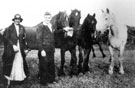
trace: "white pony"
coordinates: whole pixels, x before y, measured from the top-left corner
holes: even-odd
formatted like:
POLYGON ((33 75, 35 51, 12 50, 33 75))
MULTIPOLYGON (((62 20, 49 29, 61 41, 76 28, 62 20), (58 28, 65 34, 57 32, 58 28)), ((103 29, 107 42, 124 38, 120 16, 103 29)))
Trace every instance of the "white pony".
POLYGON ((116 22, 116 19, 114 14, 112 12, 111 14, 109 10, 107 7, 106 11, 103 11, 102 9, 102 13, 101 18, 102 16, 101 21, 101 22, 99 21, 97 25, 98 25, 97 29, 101 31, 101 33, 103 33, 107 30, 109 31, 108 36, 108 45, 111 57, 110 55, 110 61, 109 72, 108 70, 109 74, 113 74, 114 62, 114 49, 119 51, 118 57, 120 65, 119 73, 120 72, 122 74, 124 74, 123 65, 123 54, 127 40, 127 27, 125 25, 121 25, 116 22))

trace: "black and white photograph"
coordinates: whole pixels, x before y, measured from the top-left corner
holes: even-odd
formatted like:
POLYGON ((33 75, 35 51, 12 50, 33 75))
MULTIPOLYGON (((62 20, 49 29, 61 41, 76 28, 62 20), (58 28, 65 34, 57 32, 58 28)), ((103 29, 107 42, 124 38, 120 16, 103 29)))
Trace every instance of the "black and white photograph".
POLYGON ((0 12, 1 10, 0 19, 0 83, 0 88, 135 88, 135 4, 135 0, 4 0, 0 2, 0 12))

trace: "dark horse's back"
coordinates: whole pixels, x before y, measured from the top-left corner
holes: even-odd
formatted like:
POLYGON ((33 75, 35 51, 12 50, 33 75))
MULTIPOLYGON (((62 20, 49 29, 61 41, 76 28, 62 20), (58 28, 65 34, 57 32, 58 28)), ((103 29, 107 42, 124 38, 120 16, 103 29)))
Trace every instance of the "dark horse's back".
POLYGON ((31 27, 25 27, 26 35, 26 40, 29 48, 33 50, 38 50, 38 45, 39 45, 37 41, 37 29, 40 25, 39 23, 38 25, 31 27))

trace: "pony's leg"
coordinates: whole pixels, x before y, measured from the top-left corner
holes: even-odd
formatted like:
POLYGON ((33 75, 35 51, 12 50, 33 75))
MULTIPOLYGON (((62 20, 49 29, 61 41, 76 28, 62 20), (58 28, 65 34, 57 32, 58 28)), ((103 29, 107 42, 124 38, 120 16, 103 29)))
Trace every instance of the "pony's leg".
POLYGON ((39 64, 38 63, 39 72, 37 76, 38 79, 40 79, 40 73, 41 75, 40 70, 40 65, 41 55, 41 51, 39 50, 38 52, 39 64))
POLYGON ((89 65, 88 67, 89 60, 89 56, 91 49, 92 48, 88 49, 85 49, 84 52, 84 62, 83 66, 84 72, 90 71, 89 70, 89 65))
POLYGON ((103 51, 103 49, 102 49, 100 44, 98 43, 99 48, 102 54, 103 58, 106 57, 106 56, 103 51))
POLYGON ((97 57, 96 56, 94 51, 94 47, 92 45, 92 49, 91 47, 93 54, 93 58, 97 57))
POLYGON ((73 74, 77 75, 78 73, 78 68, 76 64, 77 64, 76 49, 77 48, 72 48, 74 49, 70 50, 71 56, 71 64, 70 62, 71 70, 71 76, 73 74))
POLYGON ((76 52, 74 48, 70 50, 69 51, 71 55, 70 66, 72 67, 74 63, 75 59, 73 58, 77 58, 75 56, 75 52, 76 52))
POLYGON ((122 74, 124 74, 123 65, 123 57, 124 47, 122 47, 124 46, 120 47, 120 55, 119 59, 120 67, 120 71, 118 71, 122 74))
POLYGON ((7 83, 7 84, 6 88, 9 88, 10 86, 10 80, 8 78, 7 83))
POLYGON ((114 52, 112 47, 110 46, 109 45, 110 57, 110 62, 109 73, 110 75, 113 74, 114 62, 114 52))
POLYGON ((84 49, 83 51, 82 47, 78 46, 79 52, 79 60, 78 64, 79 72, 84 72, 83 69, 83 55, 84 49))
POLYGON ((61 49, 60 53, 61 51, 61 63, 59 75, 65 75, 64 70, 65 57, 65 50, 63 49, 61 49))
POLYGON ((72 48, 74 49, 70 50, 71 55, 71 59, 70 66, 72 66, 76 65, 77 61, 76 52, 76 48, 72 48))

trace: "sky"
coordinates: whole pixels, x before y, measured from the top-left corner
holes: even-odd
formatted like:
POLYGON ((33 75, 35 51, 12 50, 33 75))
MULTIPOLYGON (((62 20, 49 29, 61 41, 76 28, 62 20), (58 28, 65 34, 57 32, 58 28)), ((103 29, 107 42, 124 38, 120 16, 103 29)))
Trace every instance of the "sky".
POLYGON ((21 14, 22 18, 23 18, 23 22, 21 24, 25 26, 34 26, 38 24, 39 23, 44 20, 44 15, 45 11, 48 11, 52 13, 52 15, 54 15, 58 13, 60 11, 66 11, 68 15, 71 11, 73 9, 77 9, 81 11, 81 22, 79 23, 82 23, 84 19, 87 15, 88 13, 92 15, 93 13, 97 13, 96 14, 97 19, 100 15, 101 11, 101 9, 104 9, 109 8, 110 12, 113 12, 115 15, 118 21, 122 23, 123 24, 129 25, 131 26, 135 26, 135 0, 1 0, 0 3, 0 12, 1 10, 0 19, 0 28, 4 28, 9 26, 12 22, 14 15, 18 13, 21 14))

